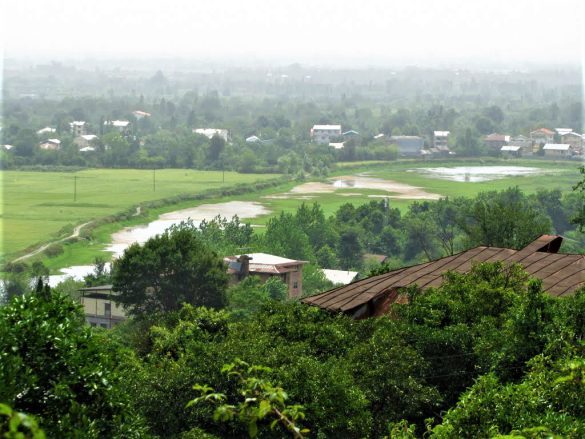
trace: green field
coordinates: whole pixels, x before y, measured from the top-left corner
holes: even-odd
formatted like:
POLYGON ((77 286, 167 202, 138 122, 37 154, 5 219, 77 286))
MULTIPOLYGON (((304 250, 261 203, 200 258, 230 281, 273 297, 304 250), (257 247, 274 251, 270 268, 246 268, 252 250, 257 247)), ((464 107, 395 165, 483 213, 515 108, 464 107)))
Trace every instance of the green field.
POLYGON ((193 194, 209 189, 231 186, 275 178, 275 174, 242 174, 230 172, 223 173, 216 171, 172 170, 123 170, 102 169, 74 172, 39 172, 1 171, 2 191, 0 234, 2 238, 2 255, 7 258, 33 245, 50 240, 73 226, 93 219, 110 215, 123 211, 142 202, 162 199, 183 194, 193 194))
MULTIPOLYGON (((51 173, 6 171, 2 173, 4 194, 2 218, 3 234, 3 255, 9 259, 31 245, 49 241, 66 227, 123 211, 142 202, 166 198, 186 193, 197 193, 209 189, 272 178, 276 175, 261 175, 225 173, 225 184, 221 173, 186 170, 156 170, 156 193, 153 189, 153 171, 129 170, 88 170, 75 173, 51 173), (77 201, 73 201, 74 179, 77 175, 77 201)), ((542 188, 550 189, 557 188, 567 193, 579 179, 578 162, 551 162, 540 160, 504 161, 500 160, 480 161, 453 160, 448 162, 421 162, 411 161, 363 163, 339 168, 330 177, 362 174, 408 184, 445 196, 473 196, 482 191, 503 189, 516 185, 528 194, 542 188), (477 183, 444 180, 407 171, 414 168, 427 167, 484 166, 490 165, 528 166, 542 168, 547 171, 547 175, 512 177, 477 183)), ((149 209, 145 215, 114 223, 102 225, 93 231, 91 239, 64 246, 66 252, 54 258, 43 258, 44 263, 53 270, 70 265, 91 263, 96 255, 103 254, 104 247, 110 240, 110 234, 125 226, 140 224, 157 218, 162 213, 205 204, 234 200, 262 202, 272 213, 250 221, 257 225, 264 225, 271 216, 282 211, 292 212, 303 202, 320 204, 326 215, 331 215, 344 203, 362 204, 373 200, 372 195, 389 195, 386 191, 374 189, 340 189, 331 193, 283 195, 302 182, 289 182, 275 187, 241 195, 201 200, 191 200, 149 209), (269 198, 275 195, 283 198, 269 198)), ((391 200, 390 205, 405 211, 412 200, 391 200)))

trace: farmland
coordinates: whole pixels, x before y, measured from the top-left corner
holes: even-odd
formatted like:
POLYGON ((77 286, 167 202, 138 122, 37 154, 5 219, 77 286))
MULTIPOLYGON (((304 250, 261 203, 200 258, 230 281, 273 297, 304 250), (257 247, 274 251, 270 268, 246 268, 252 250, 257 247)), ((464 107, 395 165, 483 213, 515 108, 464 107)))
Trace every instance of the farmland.
MULTIPOLYGON (((125 226, 145 223, 156 218, 162 213, 205 204, 234 200, 259 202, 272 212, 251 221, 262 227, 275 212, 294 211, 301 202, 320 203, 326 215, 332 215, 338 207, 347 202, 359 204, 389 196, 391 205, 404 211, 413 200, 393 197, 400 196, 391 189, 385 190, 377 186, 357 188, 330 186, 333 180, 363 175, 365 179, 388 180, 412 186, 433 195, 448 196, 473 196, 482 191, 504 189, 511 186, 517 186, 526 193, 532 193, 540 188, 570 190, 578 178, 577 162, 552 162, 537 160, 501 161, 451 161, 447 162, 421 162, 405 161, 381 163, 361 163, 356 166, 339 168, 329 178, 313 184, 305 182, 290 182, 250 193, 226 196, 213 196, 198 200, 184 200, 150 209, 139 216, 126 218, 119 222, 104 224, 93 231, 92 239, 65 246, 64 253, 44 262, 53 269, 79 263, 90 263, 97 254, 101 254, 112 233, 125 226), (451 181, 411 170, 424 167, 491 166, 523 166, 542 169, 543 175, 510 176, 483 182, 451 181), (311 192, 311 187, 319 187, 321 191, 311 192)), ((180 194, 195 194, 210 189, 245 184, 278 177, 273 175, 225 173, 225 183, 221 172, 182 170, 157 170, 155 176, 152 170, 87 170, 73 173, 33 172, 6 171, 2 173, 4 190, 3 213, 3 255, 7 259, 22 252, 25 248, 50 240, 71 230, 73 225, 120 212, 144 202, 174 197, 180 194), (77 191, 74 202, 74 183, 77 191)))
POLYGON ((168 198, 183 194, 195 194, 211 189, 251 183, 276 178, 275 174, 242 174, 230 172, 206 171, 164 169, 155 171, 151 170, 127 170, 102 169, 73 172, 37 172, 5 171, 1 172, 2 186, 2 253, 5 258, 38 243, 46 241, 72 230, 73 226, 90 220, 118 213, 144 202, 168 198))

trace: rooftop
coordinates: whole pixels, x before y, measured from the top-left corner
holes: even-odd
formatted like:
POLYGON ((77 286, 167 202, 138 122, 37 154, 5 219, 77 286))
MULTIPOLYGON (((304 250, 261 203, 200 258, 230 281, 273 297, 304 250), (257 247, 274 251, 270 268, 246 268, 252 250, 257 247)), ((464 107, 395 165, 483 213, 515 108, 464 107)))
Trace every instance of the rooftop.
POLYGON ((502 146, 500 150, 504 152, 517 152, 523 147, 519 146, 509 145, 504 145, 506 146, 502 146))
POLYGON ((434 131, 434 136, 437 137, 445 137, 449 136, 450 132, 451 131, 434 131))
POLYGON ((571 145, 569 144, 545 144, 543 148, 543 150, 551 150, 564 151, 568 151, 571 147, 571 145))
POLYGON ((359 272, 351 271, 335 270, 329 269, 322 269, 323 272, 326 278, 330 281, 335 285, 346 285, 354 281, 359 272))
POLYGON ((553 134, 554 136, 554 131, 551 130, 546 128, 540 128, 531 132, 530 134, 536 133, 540 133, 552 136, 553 134))
POLYGON ((341 131, 341 125, 314 125, 313 128, 313 130, 337 130, 341 131))
MULTIPOLYGON (((249 265, 249 269, 250 273, 259 273, 278 274, 293 271, 299 265, 305 264, 306 261, 295 260, 264 253, 250 253, 245 255, 250 258, 249 265)), ((243 255, 236 255, 234 256, 229 256, 224 258, 224 262, 228 263, 228 273, 235 273, 239 271, 241 267, 241 263, 237 260, 243 255)))
MULTIPOLYGON (((353 313, 366 304, 374 309, 379 300, 388 303, 396 301, 399 289, 415 285, 423 289, 440 286, 444 279, 443 274, 448 271, 468 273, 474 263, 499 261, 505 263, 520 263, 528 274, 542 280, 545 291, 554 296, 563 296, 570 295, 585 284, 585 255, 565 254, 558 254, 563 238, 555 235, 543 235, 521 250, 481 246, 433 261, 391 271, 377 276, 366 278, 345 286, 339 287, 323 293, 303 299, 305 303, 336 312, 353 313)), ((373 309, 370 314, 376 314, 373 309)))

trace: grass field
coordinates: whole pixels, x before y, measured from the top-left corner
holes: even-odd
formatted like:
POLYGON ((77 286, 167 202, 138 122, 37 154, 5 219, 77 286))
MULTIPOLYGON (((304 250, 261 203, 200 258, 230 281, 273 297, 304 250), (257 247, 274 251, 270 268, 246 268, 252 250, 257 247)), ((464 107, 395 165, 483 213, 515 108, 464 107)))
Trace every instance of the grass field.
MULTIPOLYGON (((64 226, 81 223, 89 219, 116 213, 144 201, 160 199, 183 193, 191 193, 222 186, 221 173, 184 170, 156 170, 156 192, 153 192, 152 171, 120 170, 90 170, 74 173, 2 172, 5 199, 2 219, 4 224, 4 255, 10 255, 32 244, 48 240, 64 226), (77 175, 77 201, 73 203, 73 177, 77 175)), ((369 176, 410 184, 444 196, 473 196, 482 191, 504 189, 516 185, 529 194, 541 188, 551 189, 557 188, 568 193, 579 179, 578 167, 580 162, 552 162, 540 160, 490 161, 455 161, 444 162, 415 162, 411 161, 363 163, 341 167, 329 177, 365 173, 369 176), (470 166, 508 165, 538 167, 552 172, 538 176, 510 177, 479 183, 447 181, 407 171, 417 167, 449 167, 470 166)), ((286 193, 300 182, 289 182, 279 186, 252 193, 228 197, 182 202, 148 210, 147 215, 99 227, 93 231, 93 240, 67 245, 63 254, 50 259, 44 257, 45 264, 53 270, 66 266, 91 263, 96 255, 103 254, 103 248, 110 240, 110 235, 122 227, 148 222, 155 219, 162 213, 205 204, 235 200, 261 202, 273 213, 251 220, 253 224, 264 225, 272 215, 285 211, 292 212, 303 202, 320 204, 326 215, 331 215, 343 204, 349 202, 357 205, 372 201, 371 195, 388 195, 385 191, 369 189, 340 189, 330 193, 310 194, 310 199, 288 198, 266 198, 271 196, 286 193)), ((271 178, 275 176, 225 173, 225 186, 271 178)), ((408 200, 391 200, 390 205, 405 211, 412 201, 408 200)))
POLYGON ((170 170, 125 170, 101 169, 67 173, 61 172, 38 172, 2 171, 0 175, 2 183, 1 217, 2 255, 8 257, 37 243, 46 241, 59 234, 62 229, 94 219, 123 211, 142 202, 167 198, 181 194, 196 193, 209 189, 231 186, 242 183, 249 183, 274 178, 275 174, 240 174, 232 172, 225 172, 225 181, 221 171, 170 170))

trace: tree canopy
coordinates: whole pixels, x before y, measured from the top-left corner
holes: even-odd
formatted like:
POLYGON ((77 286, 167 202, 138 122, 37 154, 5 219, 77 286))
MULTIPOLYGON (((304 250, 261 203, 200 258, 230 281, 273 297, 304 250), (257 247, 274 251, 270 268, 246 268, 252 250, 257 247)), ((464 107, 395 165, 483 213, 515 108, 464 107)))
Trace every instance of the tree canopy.
POLYGON ((221 258, 203 242, 192 223, 188 222, 173 226, 162 234, 148 240, 143 246, 134 244, 125 251, 122 257, 114 262, 112 271, 113 289, 119 293, 117 300, 127 309, 130 315, 141 315, 160 312, 177 311, 183 303, 214 308, 221 308, 226 304, 225 291, 227 284, 226 268, 221 258))

